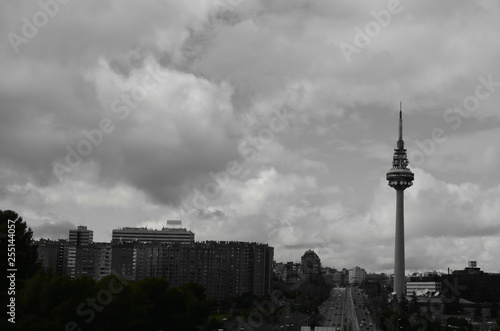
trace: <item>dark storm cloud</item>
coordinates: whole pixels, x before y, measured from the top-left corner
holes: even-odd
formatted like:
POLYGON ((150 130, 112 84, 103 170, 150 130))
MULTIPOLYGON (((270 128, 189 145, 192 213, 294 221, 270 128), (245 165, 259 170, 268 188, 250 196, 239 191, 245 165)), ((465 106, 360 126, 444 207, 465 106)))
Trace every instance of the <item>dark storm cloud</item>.
POLYGON ((224 7, 225 1, 92 0, 61 5, 58 13, 15 53, 7 37, 8 32, 22 33, 23 16, 30 20, 41 7, 34 1, 0 2, 0 32, 4 36, 0 51, 0 202, 21 210, 44 233, 50 233, 44 219, 84 222, 104 241, 117 226, 133 226, 151 219, 161 227, 166 219, 182 219, 176 204, 191 201, 195 192, 233 160, 239 161, 243 171, 202 208, 184 211, 193 219, 184 219, 199 239, 256 240, 274 245, 276 260, 300 257, 305 249, 317 248, 325 265, 341 262, 347 266, 364 265, 379 269, 391 269, 394 231, 394 192, 387 186, 384 175, 390 165, 395 139, 397 105, 402 98, 405 112, 405 141, 410 153, 429 141, 433 128, 441 127, 449 139, 427 154, 422 165, 410 164, 416 175, 415 185, 405 193, 409 268, 441 267, 452 260, 480 258, 494 265, 499 259, 491 253, 499 250, 497 219, 500 193, 498 186, 498 125, 486 118, 497 118, 500 90, 492 92, 456 131, 441 115, 475 92, 478 76, 489 77, 499 83, 498 3, 488 0, 400 1, 402 10, 347 62, 339 43, 353 43, 356 33, 374 19, 372 12, 386 9, 390 1, 251 0, 224 7), (269 116, 286 105, 297 114, 297 120, 261 147, 252 160, 242 159, 237 147, 247 138, 257 139, 269 123, 269 116), (53 162, 65 163, 69 147, 75 151, 83 140, 91 141, 82 131, 95 132, 103 119, 110 119, 113 128, 73 170, 59 178, 54 173, 53 162), (149 76, 152 69, 162 82, 149 90, 145 99, 124 111, 124 100, 149 76), (53 212, 61 217, 45 217, 53 212))
MULTIPOLYGON (((200 27, 210 12, 209 6, 176 5, 150 1, 141 4, 120 2, 120 6, 129 7, 127 11, 114 8, 114 4, 95 1, 84 4, 74 3, 59 7, 56 15, 26 44, 19 45, 19 53, 16 57, 6 44, 3 50, 5 60, 2 66, 10 81, 2 81, 0 112, 1 166, 24 175, 26 182, 33 181, 41 185, 50 185, 83 169, 78 167, 91 162, 96 165, 102 184, 128 183, 147 193, 157 202, 167 204, 178 203, 185 192, 181 190, 188 180, 195 181, 213 171, 223 169, 228 161, 237 158, 235 137, 231 137, 231 91, 196 77, 170 71, 171 75, 158 85, 154 101, 145 101, 125 119, 118 118, 119 113, 113 113, 113 102, 142 82, 148 73, 145 67, 146 58, 152 59, 148 65, 155 64, 155 59, 178 55, 177 60, 182 62, 182 53, 176 54, 176 50, 193 31, 200 27), (114 129, 112 133, 92 133, 99 129, 102 119, 108 119, 114 129), (89 146, 93 149, 88 156, 77 149, 89 146), (94 144, 84 130, 100 142, 94 144), (109 80, 123 86, 108 85, 109 80), (96 66, 99 61, 110 67, 96 66), (175 101, 168 100, 174 94, 175 101), (135 75, 136 81, 129 80, 135 75)), ((42 10, 35 3, 12 12, 8 22, 3 24, 6 31, 22 33, 22 19, 42 10)), ((170 69, 157 65, 156 69, 159 74, 170 69)))

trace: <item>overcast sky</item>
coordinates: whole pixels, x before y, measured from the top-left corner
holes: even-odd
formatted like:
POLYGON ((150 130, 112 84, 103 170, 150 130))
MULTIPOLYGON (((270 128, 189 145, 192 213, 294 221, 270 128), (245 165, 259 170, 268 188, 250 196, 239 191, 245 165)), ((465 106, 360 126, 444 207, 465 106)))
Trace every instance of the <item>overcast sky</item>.
POLYGON ((324 265, 338 268, 360 266, 369 271, 392 272, 395 222, 395 191, 387 185, 385 175, 392 165, 393 150, 396 145, 399 102, 403 102, 405 140, 411 168, 415 175, 414 186, 405 191, 406 272, 464 268, 470 259, 489 272, 500 271, 500 111, 500 3, 494 0, 392 1, 249 0, 147 1, 111 0, 68 1, 1 1, 0 6, 0 142, 0 209, 15 209, 33 229, 36 238, 67 238, 69 229, 83 224, 93 231, 95 241, 110 241, 112 229, 127 226, 163 227, 168 219, 181 219, 197 240, 231 240, 264 242, 274 247, 276 261, 297 261, 308 248, 316 251, 324 265))

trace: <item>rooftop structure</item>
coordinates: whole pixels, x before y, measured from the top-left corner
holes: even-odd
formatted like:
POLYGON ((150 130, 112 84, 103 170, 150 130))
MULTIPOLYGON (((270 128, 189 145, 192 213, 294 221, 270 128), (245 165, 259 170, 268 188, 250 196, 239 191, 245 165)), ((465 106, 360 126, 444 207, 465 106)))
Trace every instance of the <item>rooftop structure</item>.
POLYGON ((163 228, 160 230, 150 229, 143 227, 136 228, 132 227, 125 227, 121 229, 114 229, 112 232, 112 242, 131 242, 135 241, 142 242, 154 242, 173 243, 177 242, 186 244, 194 242, 194 233, 184 228, 163 228))
POLYGON ((77 229, 69 230, 69 244, 72 244, 82 246, 88 245, 93 242, 93 232, 92 230, 88 230, 86 226, 78 226, 78 228, 77 229))

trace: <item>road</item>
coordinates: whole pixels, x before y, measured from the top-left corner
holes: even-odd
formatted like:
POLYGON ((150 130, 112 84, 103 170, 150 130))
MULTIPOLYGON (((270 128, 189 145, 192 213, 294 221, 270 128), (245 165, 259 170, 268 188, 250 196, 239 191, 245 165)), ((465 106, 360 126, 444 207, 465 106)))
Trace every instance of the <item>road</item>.
POLYGON ((337 330, 342 330, 343 316, 345 302, 346 290, 345 288, 335 288, 331 291, 329 299, 322 305, 320 312, 325 317, 324 321, 323 326, 330 326, 337 327, 337 330))
POLYGON ((375 331, 376 329, 371 316, 366 307, 366 303, 367 297, 365 293, 361 290, 357 288, 352 288, 350 291, 350 295, 352 302, 352 308, 355 315, 357 330, 371 330, 375 331))
POLYGON ((368 311, 365 307, 365 302, 367 298, 363 291, 355 287, 353 288, 336 288, 332 289, 329 299, 322 304, 320 308, 320 312, 324 317, 323 326, 334 327, 338 330, 365 331, 363 330, 375 331, 376 328, 368 311))

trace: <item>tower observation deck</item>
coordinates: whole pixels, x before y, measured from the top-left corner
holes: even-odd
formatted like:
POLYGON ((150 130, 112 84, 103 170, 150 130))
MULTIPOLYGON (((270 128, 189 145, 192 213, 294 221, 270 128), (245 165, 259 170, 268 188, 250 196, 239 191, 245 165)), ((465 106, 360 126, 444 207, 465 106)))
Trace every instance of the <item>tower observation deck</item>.
POLYGON ((397 146, 394 150, 393 163, 392 169, 387 172, 386 177, 388 181, 388 185, 395 189, 397 198, 396 203, 396 222, 395 245, 394 280, 394 291, 399 298, 406 294, 405 281, 405 259, 404 236, 404 190, 413 185, 414 175, 408 167, 408 162, 407 155, 402 136, 403 131, 402 110, 402 105, 400 102, 399 123, 399 138, 397 142, 397 146))

